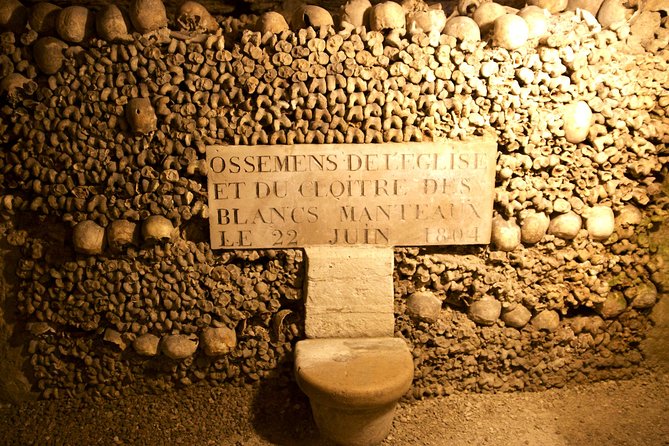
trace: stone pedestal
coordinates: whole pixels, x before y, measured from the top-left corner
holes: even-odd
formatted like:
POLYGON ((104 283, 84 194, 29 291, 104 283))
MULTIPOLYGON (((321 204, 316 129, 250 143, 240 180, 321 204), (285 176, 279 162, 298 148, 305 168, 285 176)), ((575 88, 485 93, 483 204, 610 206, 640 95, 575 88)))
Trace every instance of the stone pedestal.
POLYGON ((305 331, 309 339, 298 342, 295 354, 295 371, 298 384, 309 397, 315 421, 322 435, 342 445, 369 446, 380 443, 390 432, 396 402, 410 387, 413 377, 413 360, 407 344, 402 339, 394 338, 393 267, 393 248, 363 247, 306 247, 307 277, 305 288, 306 310, 305 331))
POLYGON ((307 277, 305 291, 306 309, 305 331, 308 338, 344 338, 393 336, 394 330, 393 285, 393 249, 373 247, 323 247, 306 247, 307 277))
POLYGON ((413 360, 407 345, 401 338, 382 338, 336 339, 321 339, 305 340, 298 343, 295 354, 296 375, 299 386, 309 396, 315 421, 323 435, 342 445, 363 446, 378 444, 387 436, 391 428, 396 401, 410 388, 413 377, 413 360))

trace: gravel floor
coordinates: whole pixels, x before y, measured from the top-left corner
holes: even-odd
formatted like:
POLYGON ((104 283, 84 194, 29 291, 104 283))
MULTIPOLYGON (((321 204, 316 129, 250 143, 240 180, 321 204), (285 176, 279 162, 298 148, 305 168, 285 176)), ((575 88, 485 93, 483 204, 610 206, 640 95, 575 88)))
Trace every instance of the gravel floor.
MULTIPOLYGON (((200 385, 160 395, 129 396, 118 400, 84 401, 44 401, 0 407, 0 444, 13 445, 258 445, 328 445, 319 437, 310 415, 307 401, 293 384, 266 384, 262 386, 239 388, 224 386, 214 388, 200 385)), ((476 445, 536 445, 549 446, 585 445, 640 446, 669 445, 669 375, 647 374, 628 381, 604 382, 533 393, 487 394, 461 394, 421 401, 403 401, 398 408, 393 429, 384 445, 446 445, 453 446, 476 445)))

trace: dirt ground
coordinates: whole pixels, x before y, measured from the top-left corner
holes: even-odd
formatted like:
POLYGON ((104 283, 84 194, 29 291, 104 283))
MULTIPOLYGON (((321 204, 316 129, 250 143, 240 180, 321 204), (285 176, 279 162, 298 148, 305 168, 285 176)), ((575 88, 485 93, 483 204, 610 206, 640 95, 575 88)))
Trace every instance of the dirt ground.
MULTIPOLYGON (((129 396, 118 400, 83 401, 75 400, 34 402, 16 406, 0 405, 0 445, 236 445, 243 446, 286 445, 324 446, 328 443, 321 440, 311 418, 307 400, 291 382, 244 388, 227 386, 211 387, 199 385, 160 395, 129 396)), ((420 401, 402 401, 398 408, 393 428, 384 445, 437 445, 460 446, 468 445, 547 446, 587 445, 642 446, 669 445, 669 375, 648 373, 629 381, 604 382, 533 393, 489 394, 460 394, 420 401)))

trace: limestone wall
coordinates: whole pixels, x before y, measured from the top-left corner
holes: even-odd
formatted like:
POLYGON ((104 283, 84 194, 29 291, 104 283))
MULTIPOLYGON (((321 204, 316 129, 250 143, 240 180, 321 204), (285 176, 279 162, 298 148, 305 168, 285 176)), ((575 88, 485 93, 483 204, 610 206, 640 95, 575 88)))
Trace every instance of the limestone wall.
POLYGON ((587 15, 566 12, 549 18, 550 33, 513 50, 498 47, 485 32, 481 41, 463 41, 444 34, 432 41, 424 32, 388 42, 380 32, 326 28, 260 34, 252 21, 218 17, 219 30, 202 34, 177 24, 112 44, 96 35, 79 43, 45 42, 34 30, 5 31, 0 37, 0 126, 1 228, 5 273, 3 340, 13 337, 14 382, 31 383, 33 392, 47 398, 82 394, 112 396, 128 391, 152 391, 204 381, 254 382, 274 375, 289 379, 293 344, 303 336, 302 250, 213 252, 208 244, 205 149, 206 144, 288 144, 331 142, 365 143, 460 138, 492 131, 499 138, 493 246, 427 249, 399 248, 395 251, 396 334, 411 342, 416 362, 415 395, 419 397, 461 390, 490 391, 544 388, 577 381, 627 377, 637 372, 644 359, 639 344, 653 324, 649 315, 668 279, 652 235, 667 213, 667 196, 660 186, 667 169, 667 16, 657 12, 658 26, 650 36, 625 23, 604 30, 587 15), (594 118, 581 139, 572 136, 586 107, 594 118))

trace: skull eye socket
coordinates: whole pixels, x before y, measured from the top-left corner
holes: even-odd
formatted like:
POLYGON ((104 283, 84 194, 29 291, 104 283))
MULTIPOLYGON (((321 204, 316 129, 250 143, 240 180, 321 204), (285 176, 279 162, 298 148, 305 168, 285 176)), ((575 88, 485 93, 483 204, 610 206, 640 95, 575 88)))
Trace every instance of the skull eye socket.
POLYGON ((460 4, 459 5, 460 12, 464 14, 470 15, 477 9, 481 2, 478 0, 461 0, 460 4))
POLYGON ((312 26, 312 24, 308 14, 305 12, 304 14, 303 12, 302 20, 306 27, 312 26))

